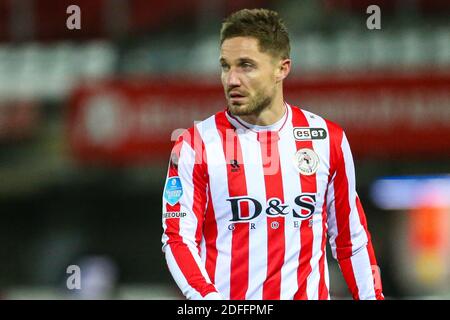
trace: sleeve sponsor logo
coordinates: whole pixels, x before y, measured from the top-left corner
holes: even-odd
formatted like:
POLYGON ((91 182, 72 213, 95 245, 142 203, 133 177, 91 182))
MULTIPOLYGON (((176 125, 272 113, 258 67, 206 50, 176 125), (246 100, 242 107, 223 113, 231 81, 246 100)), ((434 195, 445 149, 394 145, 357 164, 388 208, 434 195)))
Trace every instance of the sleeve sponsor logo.
POLYGON ((165 219, 176 218, 183 218, 188 214, 184 212, 165 212, 163 215, 164 220, 165 219))
POLYGON ((174 177, 168 178, 165 186, 164 195, 165 200, 172 206, 178 203, 178 202, 183 194, 183 191, 180 178, 178 176, 174 177))
POLYGON ((299 141, 312 140, 322 140, 327 138, 327 132, 325 129, 321 128, 298 127, 297 127, 293 127, 293 134, 295 139, 299 141))

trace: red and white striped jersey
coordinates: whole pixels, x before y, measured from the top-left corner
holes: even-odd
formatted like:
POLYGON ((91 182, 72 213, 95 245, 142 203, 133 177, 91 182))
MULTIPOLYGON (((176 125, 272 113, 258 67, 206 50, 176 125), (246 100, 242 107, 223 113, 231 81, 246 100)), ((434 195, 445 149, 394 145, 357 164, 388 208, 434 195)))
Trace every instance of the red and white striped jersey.
POLYGON ((169 269, 180 289, 188 299, 329 299, 329 279, 326 255, 326 242, 328 236, 333 256, 337 260, 354 299, 383 299, 378 269, 364 212, 356 192, 354 166, 349 144, 343 131, 339 126, 312 113, 286 104, 286 114, 273 131, 250 126, 224 110, 193 126, 179 137, 172 152, 163 198, 163 248, 169 269))

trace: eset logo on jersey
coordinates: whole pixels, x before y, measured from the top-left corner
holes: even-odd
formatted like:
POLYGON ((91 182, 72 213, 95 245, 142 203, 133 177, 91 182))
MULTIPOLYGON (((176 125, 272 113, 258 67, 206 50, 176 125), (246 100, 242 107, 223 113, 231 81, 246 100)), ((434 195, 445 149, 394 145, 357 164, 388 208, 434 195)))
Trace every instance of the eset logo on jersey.
POLYGON ((327 138, 327 133, 325 129, 321 128, 298 127, 297 127, 293 127, 293 133, 295 140, 299 141, 316 140, 322 140, 327 138))

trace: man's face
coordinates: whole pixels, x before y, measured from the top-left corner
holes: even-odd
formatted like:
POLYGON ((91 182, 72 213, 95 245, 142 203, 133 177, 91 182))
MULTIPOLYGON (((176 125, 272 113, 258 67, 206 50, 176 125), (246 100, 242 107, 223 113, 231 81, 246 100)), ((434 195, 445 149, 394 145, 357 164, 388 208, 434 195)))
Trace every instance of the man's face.
POLYGON ((222 70, 221 77, 229 109, 232 114, 240 116, 258 114, 273 101, 276 90, 276 80, 277 60, 268 53, 261 52, 258 47, 258 40, 252 37, 234 37, 224 41, 221 47, 221 54, 220 61, 222 70))

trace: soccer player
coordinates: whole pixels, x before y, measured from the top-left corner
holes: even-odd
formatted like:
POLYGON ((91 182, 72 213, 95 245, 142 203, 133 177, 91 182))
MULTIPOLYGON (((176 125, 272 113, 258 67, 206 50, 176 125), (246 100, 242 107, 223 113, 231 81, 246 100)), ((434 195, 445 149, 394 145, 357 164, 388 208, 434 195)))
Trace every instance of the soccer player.
POLYGON ((283 81, 289 74, 291 67, 289 37, 286 28, 276 12, 263 9, 244 9, 229 16, 222 25, 220 43, 221 78, 227 102, 227 108, 186 130, 179 138, 173 148, 163 196, 163 249, 169 269, 182 292, 189 299, 329 299, 329 280, 326 253, 326 240, 328 235, 333 256, 337 261, 354 299, 383 299, 381 282, 364 211, 355 189, 354 163, 346 135, 338 125, 310 112, 285 102, 283 96, 283 81))

